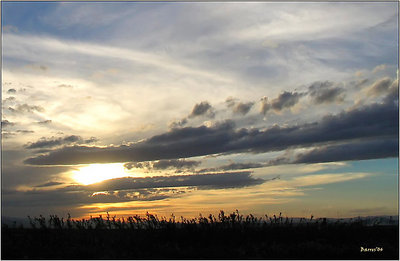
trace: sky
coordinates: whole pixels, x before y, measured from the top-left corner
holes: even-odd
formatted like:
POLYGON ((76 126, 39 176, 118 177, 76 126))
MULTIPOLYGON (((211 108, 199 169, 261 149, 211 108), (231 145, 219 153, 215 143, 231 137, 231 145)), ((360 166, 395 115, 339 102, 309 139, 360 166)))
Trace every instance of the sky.
POLYGON ((167 217, 172 214, 187 217, 239 210, 243 214, 268 215, 279 214, 295 217, 348 217, 398 214, 398 4, 394 2, 323 3, 267 2, 246 3, 188 2, 2 2, 2 203, 2 216, 15 217, 56 214, 62 216, 85 217, 107 213, 119 216, 152 213, 167 217))

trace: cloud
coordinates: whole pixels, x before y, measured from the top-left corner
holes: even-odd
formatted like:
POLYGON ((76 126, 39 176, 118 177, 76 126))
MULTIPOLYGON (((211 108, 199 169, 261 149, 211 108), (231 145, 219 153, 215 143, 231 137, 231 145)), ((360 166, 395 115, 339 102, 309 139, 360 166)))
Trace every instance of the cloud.
POLYGON ((228 107, 233 109, 233 113, 237 114, 246 115, 250 110, 254 104, 254 102, 246 102, 248 103, 237 102, 237 99, 233 98, 234 97, 230 97, 225 101, 228 107))
POLYGON ((361 79, 357 81, 353 82, 355 81, 352 81, 351 84, 353 84, 355 89, 357 90, 363 87, 363 85, 370 81, 369 79, 365 78, 366 79, 361 79))
POLYGON ((293 163, 315 163, 330 162, 341 161, 362 160, 383 158, 394 157, 398 157, 398 139, 385 139, 383 140, 377 140, 362 142, 356 142, 352 143, 328 146, 324 146, 319 148, 313 149, 312 151, 298 155, 296 159, 293 163))
POLYGON ((57 57, 64 59, 65 55, 72 56, 80 60, 88 61, 85 59, 89 57, 91 61, 98 58, 102 60, 107 59, 121 59, 124 61, 134 63, 139 66, 151 67, 155 70, 166 70, 175 75, 184 75, 188 77, 207 79, 217 82, 232 83, 231 79, 212 72, 208 69, 201 69, 184 66, 180 60, 173 56, 159 53, 158 55, 147 49, 140 49, 131 45, 129 49, 113 44, 108 45, 96 44, 91 44, 90 41, 86 42, 69 40, 64 37, 59 38, 47 37, 41 37, 29 35, 14 34, 8 33, 5 37, 4 47, 7 51, 7 57, 25 60, 29 57, 31 59, 40 62, 48 62, 57 57), (70 46, 76 46, 72 50, 70 46), (32 53, 30 50, 36 50, 32 53))
POLYGON ((35 142, 31 142, 25 145, 26 149, 30 149, 49 148, 62 145, 74 143, 83 143, 87 144, 90 143, 95 142, 98 140, 94 137, 89 138, 91 139, 83 140, 81 136, 73 135, 69 135, 71 136, 67 136, 58 138, 51 137, 53 138, 47 138, 43 137, 39 139, 39 140, 35 142))
POLYGON ((15 136, 17 134, 13 132, 2 132, 2 137, 5 139, 11 138, 15 136))
POLYGON ((211 105, 206 101, 202 101, 201 103, 195 105, 192 111, 188 117, 191 118, 193 118, 199 116, 205 115, 210 118, 213 118, 215 115, 215 113, 211 105))
POLYGON ((52 186, 61 185, 65 183, 59 182, 49 182, 42 184, 35 186, 36 187, 48 187, 52 186))
POLYGON ((63 88, 73 88, 73 86, 68 84, 61 84, 59 85, 58 86, 58 87, 63 88))
MULTIPOLYGON (((14 137, 19 134, 23 134, 34 133, 34 131, 30 130, 18 130, 14 131, 2 131, 2 137, 6 139, 14 137)), ((5 127, 3 126, 2 126, 3 128, 5 127)))
POLYGON ((9 111, 16 113, 31 113, 35 111, 40 112, 44 112, 44 108, 40 106, 24 104, 18 104, 15 108, 9 107, 8 108, 9 111))
POLYGON ((16 98, 12 96, 11 97, 7 97, 4 101, 5 102, 12 102, 16 101, 16 98))
POLYGON ((148 169, 149 169, 153 166, 149 163, 151 162, 129 162, 124 164, 124 167, 129 170, 133 168, 148 169))
POLYGON ((388 91, 388 94, 385 96, 383 101, 386 103, 390 104, 391 103, 396 103, 398 104, 399 97, 398 88, 398 80, 394 80, 392 84, 388 91))
POLYGON ((1 126, 2 128, 6 128, 12 126, 13 126, 16 124, 7 120, 3 120, 2 122, 1 120, 1 126))
POLYGON ((15 94, 17 91, 15 89, 11 88, 12 89, 8 89, 7 93, 10 94, 15 94))
POLYGON ((314 146, 319 143, 334 142, 342 142, 354 139, 374 139, 380 137, 388 137, 397 138, 398 132, 398 105, 394 103, 375 103, 370 105, 352 109, 335 115, 327 115, 318 122, 282 127, 276 125, 264 130, 254 128, 250 129, 242 128, 236 130, 232 121, 226 121, 211 127, 202 126, 198 127, 187 127, 173 130, 146 140, 129 145, 102 147, 75 146, 56 149, 48 154, 27 159, 25 163, 42 165, 65 164, 104 163, 119 162, 142 161, 184 158, 221 153, 232 153, 247 152, 258 153, 284 150, 289 148, 314 146))
POLYGON ((264 97, 260 99, 261 103, 260 112, 265 115, 266 115, 266 114, 269 110, 271 108, 271 104, 268 101, 268 97, 264 96, 264 97))
POLYGON ((4 25, 3 28, 3 32, 10 33, 18 33, 18 31, 19 31, 17 27, 12 25, 4 25))
POLYGON ((34 131, 30 130, 16 130, 17 133, 34 133, 34 131))
POLYGON ((232 97, 228 97, 225 102, 227 106, 227 107, 231 108, 232 107, 236 104, 237 101, 238 100, 232 97))
POLYGON ((368 95, 376 97, 377 96, 388 93, 391 89, 392 88, 398 88, 396 87, 391 85, 393 81, 391 78, 387 77, 376 81, 372 85, 367 91, 368 95))
POLYGON ((387 67, 387 65, 386 64, 382 64, 377 66, 372 70, 372 73, 377 73, 377 72, 385 70, 387 67))
POLYGON ((133 167, 138 168, 140 168, 150 170, 158 170, 175 169, 179 170, 186 169, 191 169, 201 164, 201 162, 199 161, 193 161, 182 159, 175 159, 171 160, 162 160, 151 162, 131 162, 124 164, 124 167, 128 169, 132 169, 133 167))
POLYGON ((367 160, 372 159, 398 157, 398 139, 391 138, 393 139, 383 139, 376 140, 358 141, 342 144, 321 146, 304 153, 295 154, 291 153, 281 156, 269 161, 267 165, 271 166, 274 165, 295 164, 306 163, 319 163, 343 161, 367 160))
POLYGON ((172 129, 176 128, 180 128, 187 124, 188 121, 187 118, 182 118, 181 120, 177 121, 175 121, 169 124, 169 128, 172 129))
POLYGON ((271 101, 271 107, 276 111, 280 111, 284 109, 292 107, 297 104, 301 96, 302 98, 303 94, 295 92, 291 92, 285 91, 282 93, 276 98, 271 101))
POLYGON ((241 103, 241 102, 237 104, 236 105, 233 110, 234 113, 237 114, 246 115, 250 110, 254 104, 254 102, 241 103))
POLYGON ((250 186, 264 183, 266 180, 251 177, 251 172, 223 172, 225 173, 211 174, 190 175, 168 176, 149 177, 141 178, 134 178, 130 177, 108 180, 98 183, 86 186, 85 189, 95 191, 113 190, 134 189, 153 188, 176 187, 204 186, 212 188, 226 188, 250 186))
POLYGON ((27 65, 27 67, 33 70, 46 71, 47 71, 48 67, 44 65, 36 64, 29 64, 31 65, 27 65))
POLYGON ((90 138, 83 141, 83 143, 87 144, 99 141, 96 137, 90 137, 90 138))
POLYGON ((155 169, 161 169, 161 170, 170 168, 181 169, 190 169, 197 166, 202 162, 198 161, 190 161, 182 159, 177 159, 179 160, 161 160, 153 163, 152 167, 155 169))
POLYGON ((312 175, 303 176, 292 179, 293 184, 303 187, 310 186, 335 183, 347 181, 364 178, 370 176, 370 174, 368 173, 357 173, 348 172, 350 173, 332 174, 328 173, 312 175))
POLYGON ((174 129, 168 132, 134 144, 105 147, 94 147, 78 146, 66 147, 54 150, 48 154, 26 159, 26 163, 43 165, 62 164, 107 163, 114 162, 145 161, 153 160, 185 158, 220 153, 229 153, 248 152, 257 153, 284 150, 293 147, 309 147, 319 143, 334 142, 342 142, 353 139, 371 139, 379 137, 392 137, 397 138, 398 132, 398 106, 394 103, 375 103, 370 105, 357 108, 334 115, 328 115, 322 118, 319 122, 283 127, 276 125, 264 130, 243 128, 236 130, 232 121, 226 121, 211 127, 202 126, 198 127, 188 127, 180 129, 174 129))
POLYGON ((52 123, 52 120, 43 120, 45 121, 41 121, 37 122, 37 124, 44 125, 52 123))
POLYGON ((197 173, 211 172, 220 171, 239 170, 244 169, 261 168, 266 166, 266 164, 257 163, 253 163, 249 162, 250 163, 233 163, 226 165, 221 166, 214 168, 209 168, 198 170, 197 173))
POLYGON ((262 184, 268 180, 252 177, 251 172, 226 172, 226 173, 191 175, 150 177, 138 178, 129 177, 106 180, 95 184, 87 185, 71 185, 56 189, 46 190, 42 190, 36 189, 59 185, 58 182, 49 182, 36 186, 34 189, 23 192, 15 191, 11 194, 7 194, 3 201, 3 207, 18 206, 35 206, 44 205, 48 206, 69 205, 74 205, 82 203, 108 203, 133 201, 153 201, 181 195, 186 192, 193 190, 193 187, 200 189, 215 189, 240 188, 262 184))
POLYGON ((333 82, 326 81, 324 82, 316 82, 309 86, 309 91, 308 93, 313 100, 315 104, 331 103, 336 102, 341 102, 343 101, 345 97, 343 88, 335 86, 333 82))

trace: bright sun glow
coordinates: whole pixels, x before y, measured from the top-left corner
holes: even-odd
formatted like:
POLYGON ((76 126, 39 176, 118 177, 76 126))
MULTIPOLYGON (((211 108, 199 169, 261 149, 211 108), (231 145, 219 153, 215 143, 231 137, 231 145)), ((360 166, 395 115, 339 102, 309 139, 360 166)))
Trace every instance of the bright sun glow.
POLYGON ((90 164, 92 165, 82 167, 78 170, 73 172, 73 179, 77 182, 82 184, 87 185, 103 181, 104 180, 110 179, 130 176, 124 167, 122 163, 115 163, 111 164, 90 164))

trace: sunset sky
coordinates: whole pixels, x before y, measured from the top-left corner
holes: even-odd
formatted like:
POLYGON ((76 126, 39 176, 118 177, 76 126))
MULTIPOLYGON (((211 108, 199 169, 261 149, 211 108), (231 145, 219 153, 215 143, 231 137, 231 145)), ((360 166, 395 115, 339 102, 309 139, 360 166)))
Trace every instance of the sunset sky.
POLYGON ((217 212, 221 209, 259 215, 281 213, 286 216, 347 217, 375 215, 398 215, 398 2, 344 3, 200 3, 180 2, 56 3, 2 2, 2 215, 12 217, 57 214, 63 216, 84 217, 109 212, 118 216, 150 212, 166 216, 173 214, 189 217, 217 212))

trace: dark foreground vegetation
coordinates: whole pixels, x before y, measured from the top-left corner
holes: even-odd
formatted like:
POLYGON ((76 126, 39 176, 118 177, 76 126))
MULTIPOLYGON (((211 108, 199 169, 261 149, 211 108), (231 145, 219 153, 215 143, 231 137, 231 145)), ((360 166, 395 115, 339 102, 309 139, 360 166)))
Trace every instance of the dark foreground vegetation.
POLYGON ((351 222, 329 222, 325 219, 302 219, 295 222, 291 219, 280 216, 257 218, 252 215, 242 216, 237 211, 226 216, 222 210, 219 215, 189 219, 162 218, 149 214, 145 217, 135 216, 124 219, 118 219, 109 216, 78 220, 58 218, 57 216, 30 218, 31 228, 2 225, 2 244, 1 259, 8 259, 399 259, 399 246, 398 223, 385 225, 375 225, 367 226, 362 219, 356 219, 351 222))

